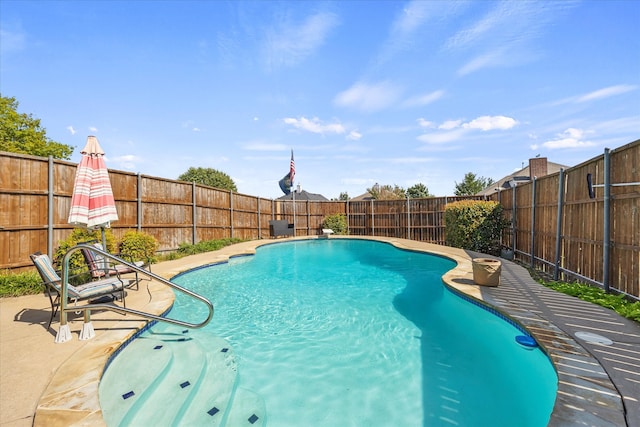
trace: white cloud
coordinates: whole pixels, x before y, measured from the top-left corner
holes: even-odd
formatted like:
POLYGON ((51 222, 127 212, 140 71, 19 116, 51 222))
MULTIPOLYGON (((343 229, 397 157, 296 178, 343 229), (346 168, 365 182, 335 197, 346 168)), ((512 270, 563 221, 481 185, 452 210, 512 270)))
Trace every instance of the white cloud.
POLYGON ((441 98, 445 94, 444 90, 437 90, 437 91, 410 98, 404 101, 402 105, 404 107, 411 107, 424 106, 432 103, 436 101, 441 98))
POLYGON ((536 59, 540 57, 532 43, 536 39, 540 38, 551 24, 562 16, 562 12, 574 6, 576 2, 570 1, 541 3, 526 1, 504 1, 492 3, 485 3, 493 8, 477 20, 448 39, 444 46, 445 50, 464 50, 475 53, 475 57, 458 70, 458 74, 465 75, 481 69, 491 67, 520 65, 536 59))
POLYGON ((336 123, 324 124, 317 118, 308 119, 304 117, 298 118, 283 118, 284 123, 292 126, 298 129, 307 131, 312 133, 323 134, 329 133, 342 134, 346 131, 343 125, 336 123))
POLYGON ((335 96, 334 103, 339 106, 350 108, 366 112, 378 111, 386 108, 394 104, 398 99, 403 89, 399 87, 387 81, 374 84, 357 83, 348 89, 335 96))
POLYGON ((418 118, 417 121, 417 122, 420 127, 427 128, 433 128, 436 126, 434 122, 426 120, 427 119, 422 118, 418 118))
POLYGON ((576 102, 585 102, 604 98, 617 95, 636 90, 639 86, 631 85, 616 85, 597 90, 579 97, 576 102))
POLYGON ((457 128, 461 126, 462 122, 462 120, 449 120, 442 123, 442 124, 438 126, 438 129, 445 130, 449 130, 457 128))
POLYGON ((297 64, 310 55, 323 44, 332 29, 338 25, 339 21, 336 14, 324 12, 309 16, 303 23, 297 25, 286 22, 281 23, 280 26, 269 31, 266 37, 266 53, 268 66, 271 68, 282 66, 292 66, 297 64))
POLYGON ((95 127, 92 126, 87 129, 91 132, 97 133, 98 131, 99 130, 95 127))
POLYGON ((418 136, 417 140, 430 144, 443 144, 459 140, 468 132, 463 129, 457 129, 446 132, 441 132, 425 134, 418 136))
POLYGON ((140 157, 133 155, 122 155, 124 156, 119 156, 109 159, 105 158, 105 161, 111 161, 117 163, 119 168, 131 171, 136 170, 137 164, 144 161, 140 157))
POLYGON ((509 117, 501 116, 481 116, 469 122, 464 124, 463 127, 467 129, 479 129, 483 131, 495 130, 496 129, 502 130, 506 130, 516 126, 518 122, 514 119, 509 117))
POLYGON ((349 140, 356 141, 362 138, 362 134, 359 132, 355 130, 349 133, 346 138, 349 140))
MULTIPOLYGON (((499 130, 506 130, 512 128, 518 123, 515 119, 504 116, 482 116, 468 122, 464 122, 460 119, 446 121, 437 126, 437 129, 442 132, 431 132, 418 136, 417 140, 431 144, 443 144, 459 140, 471 132, 478 130, 482 131, 499 130)), ((424 121, 424 128, 432 128, 436 127, 433 123, 424 121)))
POLYGON ((201 130, 200 128, 196 127, 195 127, 191 130, 195 132, 200 132, 201 130))
MULTIPOLYGON (((550 140, 543 143, 541 145, 549 149, 578 148, 590 147, 597 144, 584 138, 589 132, 574 128, 569 128, 556 136, 556 139, 550 140)), ((536 143, 530 147, 534 149, 539 147, 536 143)))
POLYGON ((75 135, 77 131, 73 128, 74 127, 70 125, 69 127, 68 125, 66 129, 70 132, 71 135, 75 135))

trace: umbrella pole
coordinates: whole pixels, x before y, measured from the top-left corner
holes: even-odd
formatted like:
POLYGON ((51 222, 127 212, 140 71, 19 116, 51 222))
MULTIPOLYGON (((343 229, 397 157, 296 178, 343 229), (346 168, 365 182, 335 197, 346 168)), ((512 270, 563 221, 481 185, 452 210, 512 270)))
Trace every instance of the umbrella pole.
POLYGON ((105 252, 108 252, 107 248, 106 239, 105 227, 103 226, 99 227, 101 228, 102 244, 102 247, 105 252))

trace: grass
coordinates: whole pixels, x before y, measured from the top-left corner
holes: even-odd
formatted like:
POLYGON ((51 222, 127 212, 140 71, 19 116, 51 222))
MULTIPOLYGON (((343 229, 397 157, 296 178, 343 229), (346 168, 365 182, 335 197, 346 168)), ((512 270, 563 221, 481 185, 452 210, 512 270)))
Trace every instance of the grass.
POLYGON ((603 307, 611 309, 623 317, 640 322, 640 302, 636 301, 631 301, 623 294, 606 293, 603 289, 593 286, 576 282, 572 283, 548 280, 543 277, 540 272, 535 271, 531 271, 531 276, 544 286, 557 291, 603 307))

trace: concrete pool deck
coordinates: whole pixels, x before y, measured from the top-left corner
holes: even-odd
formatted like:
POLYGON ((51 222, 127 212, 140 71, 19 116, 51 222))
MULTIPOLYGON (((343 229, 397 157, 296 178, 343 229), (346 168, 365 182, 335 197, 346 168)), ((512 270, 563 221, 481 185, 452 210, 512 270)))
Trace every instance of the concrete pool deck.
MULTIPOLYGON (((527 270, 514 263, 503 260, 501 285, 497 287, 480 287, 473 284, 470 260, 478 254, 441 246, 395 238, 374 238, 406 249, 426 251, 450 257, 459 265, 444 276, 444 281, 459 292, 490 305, 498 312, 525 326, 546 349, 554 363, 559 377, 558 394, 549 426, 619 426, 640 427, 640 324, 621 317, 611 311, 553 291, 540 285, 531 278, 527 270), (593 333, 611 339, 612 345, 600 344, 593 333)), ((78 334, 82 325, 82 316, 70 316, 73 341, 55 345, 54 338, 59 325, 55 319, 50 330, 45 329, 49 318, 50 306, 47 297, 40 295, 0 299, 0 426, 61 425, 103 425, 98 399, 98 382, 110 354, 147 322, 130 315, 124 316, 108 311, 96 311, 91 314, 97 337, 88 341, 78 341, 78 334)), ((224 261, 234 255, 253 253, 258 246, 285 240, 262 240, 241 243, 213 252, 155 264, 152 268, 154 273, 166 278, 200 266, 224 261)), ((156 314, 164 312, 173 303, 173 292, 158 282, 142 281, 139 291, 128 291, 127 306, 156 314)))

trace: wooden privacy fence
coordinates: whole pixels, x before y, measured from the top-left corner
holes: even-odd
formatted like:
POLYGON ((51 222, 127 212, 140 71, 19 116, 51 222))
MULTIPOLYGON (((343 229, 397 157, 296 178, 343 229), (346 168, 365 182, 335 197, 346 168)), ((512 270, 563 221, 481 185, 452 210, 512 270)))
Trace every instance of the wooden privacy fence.
POLYGON ((640 139, 611 151, 605 150, 604 154, 574 167, 492 195, 492 199, 500 201, 512 226, 503 233, 503 245, 514 250, 516 258, 534 268, 552 273, 554 278, 566 280, 576 279, 594 284, 607 289, 612 288, 635 298, 640 298, 640 139), (587 182, 588 173, 595 185, 594 198, 590 198, 587 182))
MULTIPOLYGON (((640 139, 567 170, 496 193, 488 198, 500 201, 511 225, 503 234, 503 246, 513 250, 517 259, 532 266, 552 273, 558 278, 576 278, 640 298, 640 186, 618 184, 640 182, 640 139), (594 199, 589 198, 586 177, 590 172, 596 186, 594 199)), ((182 244, 224 238, 258 239, 269 238, 268 220, 285 219, 295 224, 296 235, 320 235, 322 221, 328 215, 339 213, 347 215, 350 235, 398 237, 445 245, 444 209, 447 203, 458 200, 483 197, 437 197, 424 199, 349 201, 289 201, 266 199, 179 181, 109 170, 119 217, 112 225, 116 239, 130 229, 143 231, 156 237, 160 243, 160 251, 174 251, 182 244)), ((67 222, 77 164, 65 161, 0 152, 0 269, 22 269, 30 267, 29 254, 39 251, 50 253, 73 229, 67 222)))

